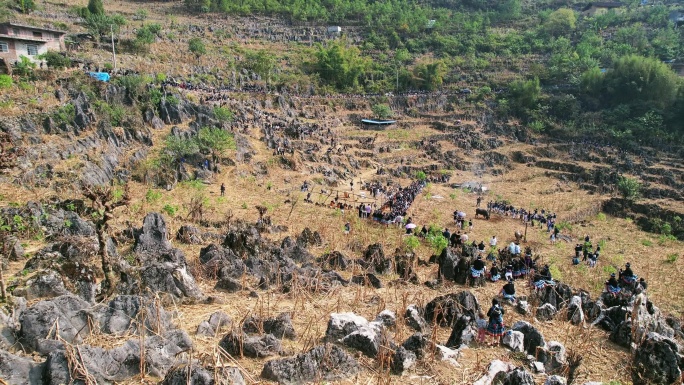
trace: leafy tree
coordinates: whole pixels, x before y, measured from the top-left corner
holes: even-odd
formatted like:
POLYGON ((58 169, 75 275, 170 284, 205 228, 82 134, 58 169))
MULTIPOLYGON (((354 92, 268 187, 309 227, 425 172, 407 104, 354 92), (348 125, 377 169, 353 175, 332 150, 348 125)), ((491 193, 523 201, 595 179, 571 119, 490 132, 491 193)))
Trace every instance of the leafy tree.
POLYGON ((420 63, 414 67, 413 71, 414 81, 415 84, 418 88, 430 91, 436 90, 442 85, 444 76, 446 75, 447 71, 446 65, 441 61, 435 61, 430 63, 420 63))
POLYGON ((245 62, 244 67, 247 69, 252 71, 262 77, 266 78, 267 82, 270 82, 271 75, 276 66, 276 56, 267 50, 258 50, 256 51, 248 51, 245 56, 245 62))
POLYGON ((55 51, 49 51, 40 55, 38 59, 45 60, 49 68, 60 69, 66 68, 71 66, 71 60, 65 55, 59 52, 55 51))
POLYGON ((316 62, 314 66, 315 70, 324 81, 332 85, 339 90, 352 89, 359 86, 361 77, 365 72, 368 67, 368 61, 361 57, 359 49, 349 45, 342 40, 337 40, 325 47, 320 44, 315 54, 316 62))
POLYGON ((198 132, 197 141, 200 150, 206 150, 214 154, 220 153, 229 149, 236 149, 236 146, 234 138, 232 134, 220 128, 212 128, 204 127, 198 132))
POLYGON ((566 36, 574 30, 575 30, 577 18, 573 10, 566 8, 560 8, 549 15, 547 20, 543 23, 543 30, 548 34, 552 36, 566 36))
POLYGON ((18 6, 22 13, 26 14, 30 13, 36 9, 36 6, 34 0, 16 0, 16 2, 18 6))
POLYGON ((190 52, 195 55, 199 63, 199 61, 200 57, 205 54, 206 54, 206 48, 204 43, 202 39, 198 37, 192 37, 188 42, 188 47, 190 52))
POLYGON ((597 69, 593 69, 582 75, 582 85, 585 92, 595 95, 599 95, 606 105, 613 106, 623 104, 635 107, 634 112, 645 111, 652 108, 663 109, 673 104, 676 99, 680 82, 677 76, 668 65, 656 59, 633 55, 619 58, 614 64, 613 68, 602 75, 597 69))
POLYGON ((382 119, 388 119, 392 117, 393 116, 393 112, 388 104, 376 104, 371 107, 374 116, 377 118, 382 119))
POLYGON ((102 38, 107 36, 112 32, 118 34, 120 30, 120 27, 126 24, 126 19, 120 15, 114 15, 110 16, 102 14, 89 14, 85 19, 85 26, 89 33, 95 38, 98 43, 102 40, 102 38))
POLYGON ((166 138, 164 151, 168 154, 172 156, 174 160, 176 160, 199 153, 199 146, 195 140, 181 138, 171 135, 166 138))
POLYGON ((510 84, 508 95, 508 103, 513 113, 523 117, 529 114, 529 111, 537 107, 537 103, 541 93, 540 83, 538 77, 530 80, 516 80, 510 84))
POLYGON ((622 197, 627 200, 632 201, 637 200, 640 196, 641 184, 634 178, 620 176, 617 183, 617 188, 622 197))
POLYGON ((102 0, 89 0, 87 8, 91 15, 105 15, 105 11, 104 6, 102 0))
POLYGON ((229 109, 225 107, 215 106, 213 110, 215 118, 221 123, 225 123, 233 121, 234 117, 234 113, 229 109))

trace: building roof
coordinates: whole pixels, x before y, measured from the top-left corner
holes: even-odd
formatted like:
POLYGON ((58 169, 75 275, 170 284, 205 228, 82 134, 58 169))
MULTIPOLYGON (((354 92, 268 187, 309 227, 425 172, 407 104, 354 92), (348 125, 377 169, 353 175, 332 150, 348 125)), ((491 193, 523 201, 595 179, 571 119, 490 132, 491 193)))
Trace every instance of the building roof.
POLYGON ((46 43, 50 40, 47 40, 43 38, 34 37, 21 35, 14 35, 0 34, 0 39, 7 40, 28 41, 33 42, 46 43))
POLYGON ((624 6, 624 3, 618 2, 595 2, 587 4, 583 9, 583 12, 593 7, 598 8, 618 8, 624 6))
POLYGON ((67 32, 65 31, 49 28, 34 26, 13 22, 7 22, 3 23, 0 23, 0 25, 2 25, 12 27, 17 27, 30 29, 35 30, 50 32, 62 34, 66 34, 67 32))

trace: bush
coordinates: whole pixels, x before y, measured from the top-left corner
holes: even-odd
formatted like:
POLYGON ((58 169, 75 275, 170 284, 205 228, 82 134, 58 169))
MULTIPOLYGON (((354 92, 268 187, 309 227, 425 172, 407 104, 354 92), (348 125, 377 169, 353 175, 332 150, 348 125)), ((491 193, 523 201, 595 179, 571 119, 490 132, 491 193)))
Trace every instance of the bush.
POLYGON ((425 181, 427 178, 426 173, 422 171, 417 171, 415 175, 416 179, 420 181, 425 181))
POLYGON ((65 55, 61 53, 54 51, 49 51, 39 56, 39 59, 44 60, 49 68, 60 69, 66 68, 71 66, 71 60, 65 55))
POLYGON ((676 253, 671 253, 673 254, 669 254, 666 258, 666 262, 671 263, 675 263, 678 259, 679 255, 676 253))
POLYGON ((213 110, 215 117, 218 121, 222 123, 226 123, 230 122, 234 119, 234 115, 232 111, 229 109, 225 107, 216 106, 213 110))
POLYGON ((169 205, 171 204, 166 204, 162 209, 163 212, 172 217, 174 216, 178 209, 177 206, 169 205))
POLYGON ((13 81, 12 77, 8 75, 3 74, 1 75, 0 76, 0 89, 4 89, 12 87, 13 83, 13 81))
POLYGON ((413 252, 420 244, 420 240, 416 236, 412 235, 404 239, 404 243, 409 251, 413 252))
POLYGON ((153 203, 159 200, 162 196, 161 192, 155 191, 151 189, 148 189, 146 193, 145 198, 148 203, 153 203))

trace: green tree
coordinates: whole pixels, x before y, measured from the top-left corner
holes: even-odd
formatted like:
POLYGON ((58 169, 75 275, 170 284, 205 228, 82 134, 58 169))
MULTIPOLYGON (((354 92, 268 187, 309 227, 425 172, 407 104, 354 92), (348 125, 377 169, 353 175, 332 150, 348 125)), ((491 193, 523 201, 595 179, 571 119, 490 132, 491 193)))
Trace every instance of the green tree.
POLYGON ((102 0, 89 0, 87 8, 91 15, 105 15, 105 11, 104 6, 102 0))
POLYGON ((252 71, 260 76, 270 82, 272 73, 276 66, 276 56, 272 53, 266 50, 258 50, 254 51, 248 51, 245 56, 245 60, 244 67, 247 69, 252 71))
POLYGON ((361 57, 359 49, 353 46, 350 46, 344 41, 340 39, 331 43, 326 47, 319 45, 318 49, 315 54, 316 61, 314 66, 315 70, 324 81, 332 85, 339 90, 353 89, 360 85, 360 79, 368 67, 368 61, 361 57))
POLYGON ((225 107, 215 106, 213 110, 215 118, 221 123, 227 123, 233 121, 234 117, 234 113, 229 109, 225 107))
POLYGON ((618 191, 623 198, 630 201, 634 201, 640 197, 641 184, 634 178, 620 176, 617 183, 617 187, 618 191))
POLYGON ((549 15, 547 19, 543 24, 543 30, 548 34, 552 36, 566 36, 575 30, 577 18, 573 10, 566 8, 560 8, 549 15))
POLYGON ((393 112, 388 104, 376 104, 371 107, 374 117, 381 119, 388 119, 392 117, 393 116, 393 112))
POLYGON ((102 14, 90 14, 85 17, 85 26, 89 33, 94 37, 98 44, 103 38, 109 36, 111 32, 118 34, 120 27, 126 24, 126 19, 120 15, 115 15, 109 16, 102 14))
POLYGON ((190 52, 195 55, 195 56, 199 63, 199 61, 200 57, 205 54, 206 54, 206 48, 204 43, 202 39, 198 37, 192 37, 188 42, 188 47, 190 52))
POLYGON ((430 91, 437 90, 443 83, 443 79, 447 72, 446 64, 440 60, 429 63, 420 63, 415 66, 413 70, 414 83, 418 88, 430 91))
POLYGON ((508 100, 509 106, 514 114, 523 117, 527 116, 531 110, 535 109, 541 93, 540 83, 538 77, 530 80, 516 80, 510 84, 508 95, 508 100))
POLYGON ((22 13, 27 14, 28 14, 36 9, 36 6, 34 0, 16 0, 16 2, 18 6, 22 13))
POLYGON ((196 154, 199 152, 199 147, 196 141, 191 139, 186 139, 182 138, 172 135, 171 135, 166 138, 164 151, 173 157, 173 159, 178 159, 196 154))
POLYGON ((33 78, 35 67, 36 69, 36 64, 27 57, 21 54, 19 61, 16 62, 14 71, 20 76, 28 78, 33 78))
POLYGON ((230 149, 236 149, 236 146, 234 138, 232 134, 220 128, 213 128, 203 127, 198 133, 197 138, 197 142, 200 150, 204 151, 208 151, 214 154, 219 154, 224 151, 230 149))

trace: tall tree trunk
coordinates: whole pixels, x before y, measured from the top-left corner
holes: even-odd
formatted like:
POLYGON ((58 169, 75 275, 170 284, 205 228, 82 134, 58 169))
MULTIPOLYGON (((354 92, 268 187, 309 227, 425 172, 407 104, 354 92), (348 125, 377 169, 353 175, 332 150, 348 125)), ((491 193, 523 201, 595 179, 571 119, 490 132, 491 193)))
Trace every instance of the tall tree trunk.
POLYGON ((102 224, 98 224, 97 231, 99 253, 101 260, 101 265, 104 275, 104 280, 102 290, 102 294, 107 297, 112 294, 117 282, 116 276, 113 270, 107 249, 107 242, 106 225, 102 224))
POLYGON ((2 260, 0 260, 0 299, 5 300, 6 298, 6 291, 4 277, 3 271, 2 260))

